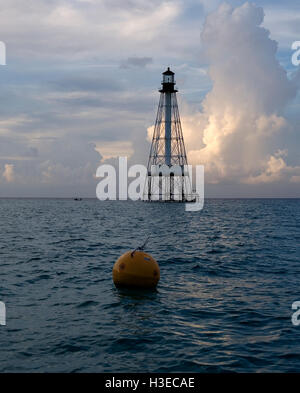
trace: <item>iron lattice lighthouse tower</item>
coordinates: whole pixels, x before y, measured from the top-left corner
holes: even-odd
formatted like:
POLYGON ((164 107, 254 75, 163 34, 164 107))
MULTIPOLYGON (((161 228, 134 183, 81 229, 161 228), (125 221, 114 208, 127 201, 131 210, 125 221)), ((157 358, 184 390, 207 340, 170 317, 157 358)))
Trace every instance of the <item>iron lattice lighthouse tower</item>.
POLYGON ((151 201, 155 200, 170 201, 192 201, 192 193, 191 184, 187 168, 187 160, 182 130, 177 101, 175 83, 174 73, 169 68, 163 74, 162 87, 159 91, 160 97, 150 153, 147 170, 147 178, 144 193, 144 199, 151 201))

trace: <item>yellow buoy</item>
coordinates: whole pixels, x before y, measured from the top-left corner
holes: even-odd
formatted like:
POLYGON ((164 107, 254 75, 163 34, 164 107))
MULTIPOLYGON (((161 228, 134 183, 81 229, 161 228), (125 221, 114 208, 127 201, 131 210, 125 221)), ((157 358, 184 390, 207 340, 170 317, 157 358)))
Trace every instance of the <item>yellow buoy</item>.
POLYGON ((155 288, 160 278, 160 271, 159 266, 155 259, 148 254, 144 252, 139 250, 129 251, 122 255, 116 262, 113 268, 113 278, 114 284, 118 287, 130 287, 151 288, 155 288))

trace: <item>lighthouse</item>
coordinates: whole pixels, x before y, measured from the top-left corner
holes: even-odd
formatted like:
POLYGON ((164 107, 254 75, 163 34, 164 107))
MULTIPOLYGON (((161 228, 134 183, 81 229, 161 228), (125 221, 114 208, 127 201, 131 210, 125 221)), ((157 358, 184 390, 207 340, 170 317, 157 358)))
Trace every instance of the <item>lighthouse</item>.
POLYGON ((162 87, 159 91, 160 97, 148 163, 147 170, 147 177, 144 192, 144 199, 150 201, 171 201, 184 202, 192 200, 191 180, 187 168, 187 159, 183 136, 176 95, 178 91, 175 87, 175 74, 168 68, 163 74, 162 87))

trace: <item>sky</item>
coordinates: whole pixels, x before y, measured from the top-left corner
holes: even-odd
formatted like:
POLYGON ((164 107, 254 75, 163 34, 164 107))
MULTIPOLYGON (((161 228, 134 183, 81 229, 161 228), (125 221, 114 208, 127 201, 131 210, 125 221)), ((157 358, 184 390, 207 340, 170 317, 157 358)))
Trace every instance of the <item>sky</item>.
POLYGON ((149 138, 155 119, 162 73, 169 65, 176 74, 179 107, 189 163, 205 165, 205 196, 213 197, 300 197, 300 67, 292 64, 292 43, 300 40, 300 2, 292 1, 259 0, 254 3, 236 0, 223 1, 211 0, 0 0, 0 40, 6 44, 6 65, 0 65, 1 102, 0 109, 0 197, 95 197, 97 181, 94 174, 101 163, 116 163, 117 156, 128 156, 129 163, 147 164, 150 146, 149 138))

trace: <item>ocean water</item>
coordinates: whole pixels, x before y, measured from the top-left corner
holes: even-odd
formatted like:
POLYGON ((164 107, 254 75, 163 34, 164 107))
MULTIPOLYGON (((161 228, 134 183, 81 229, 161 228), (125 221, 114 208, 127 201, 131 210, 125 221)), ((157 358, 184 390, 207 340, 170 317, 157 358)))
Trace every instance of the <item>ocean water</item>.
POLYGON ((300 300, 300 200, 274 199, 254 200, 206 200, 204 208, 201 212, 185 212, 184 205, 135 202, 119 202, 91 200, 76 201, 63 199, 0 199, 0 301, 5 302, 7 311, 6 326, 0 326, 0 372, 300 372, 300 327, 292 326, 292 302, 300 300), (142 244, 148 235, 151 235, 146 251, 158 260, 161 271, 161 279, 156 291, 117 290, 112 281, 112 268, 115 261, 121 254, 142 244))

